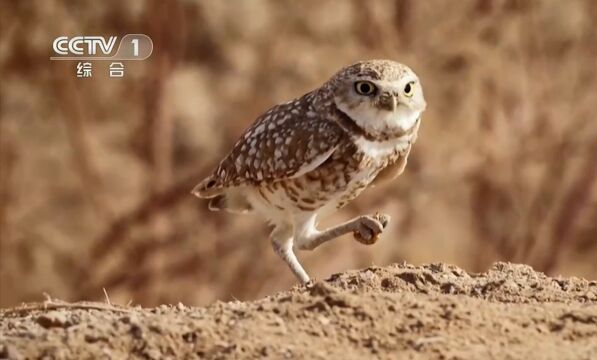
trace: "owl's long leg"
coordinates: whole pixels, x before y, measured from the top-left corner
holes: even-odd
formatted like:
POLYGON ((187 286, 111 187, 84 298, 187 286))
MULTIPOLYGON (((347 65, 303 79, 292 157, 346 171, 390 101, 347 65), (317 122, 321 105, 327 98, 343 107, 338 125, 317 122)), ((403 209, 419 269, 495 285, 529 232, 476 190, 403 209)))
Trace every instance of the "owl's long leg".
POLYGON ((303 283, 309 282, 310 278, 301 265, 293 252, 293 229, 291 225, 285 224, 278 224, 273 230, 270 237, 274 251, 285 261, 295 276, 303 283))
POLYGON ((365 215, 354 218, 349 221, 331 228, 321 231, 316 230, 315 225, 315 217, 313 216, 297 226, 297 231, 295 238, 297 247, 302 250, 313 250, 324 243, 351 232, 353 232, 357 241, 366 244, 371 244, 375 242, 389 221, 389 215, 383 215, 369 216, 365 215))

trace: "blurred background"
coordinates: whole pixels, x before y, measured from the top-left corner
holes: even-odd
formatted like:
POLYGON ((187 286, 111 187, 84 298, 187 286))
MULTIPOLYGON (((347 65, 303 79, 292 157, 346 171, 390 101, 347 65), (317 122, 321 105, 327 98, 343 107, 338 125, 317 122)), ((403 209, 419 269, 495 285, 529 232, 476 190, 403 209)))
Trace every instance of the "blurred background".
POLYGON ((297 97, 318 86, 341 67, 362 59, 389 58, 408 64, 420 75, 429 105, 406 171, 397 181, 366 192, 352 204, 324 222, 323 226, 377 210, 391 214, 393 221, 380 242, 368 248, 345 236, 312 252, 298 253, 310 274, 320 279, 347 269, 405 261, 416 264, 443 261, 477 273, 499 260, 527 263, 547 274, 597 278, 597 67, 597 1, 587 0, 476 0, 280 1, 276 0, 186 1, 38 1, 2 1, 0 8, 0 307, 41 299, 44 292, 64 300, 104 299, 103 287, 113 302, 152 305, 163 303, 207 304, 216 300, 253 299, 293 286, 295 279, 270 248, 267 225, 258 218, 208 212, 205 202, 190 196, 190 188, 210 172, 254 118, 274 104, 297 97), (95 60, 93 78, 76 78, 76 61, 50 61, 53 39, 61 35, 119 35, 144 32, 154 40, 154 54, 144 62, 126 62, 124 79, 108 78, 107 64, 95 60))

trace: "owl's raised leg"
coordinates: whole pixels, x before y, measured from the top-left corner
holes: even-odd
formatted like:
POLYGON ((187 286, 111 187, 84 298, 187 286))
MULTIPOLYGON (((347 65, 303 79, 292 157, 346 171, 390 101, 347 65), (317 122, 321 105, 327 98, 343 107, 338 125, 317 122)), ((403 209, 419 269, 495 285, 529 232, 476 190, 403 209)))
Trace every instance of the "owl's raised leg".
POLYGON ((324 243, 351 232, 353 232, 355 239, 360 242, 368 245, 376 242, 386 226, 390 219, 389 215, 382 214, 371 216, 366 215, 357 217, 349 221, 323 231, 318 231, 315 227, 315 215, 309 218, 297 225, 297 230, 295 233, 296 247, 302 250, 312 250, 324 243))
POLYGON ((280 224, 275 226, 274 230, 272 232, 270 237, 274 251, 285 261, 295 276, 303 283, 309 282, 310 278, 301 265, 293 252, 293 229, 291 225, 285 224, 280 224))

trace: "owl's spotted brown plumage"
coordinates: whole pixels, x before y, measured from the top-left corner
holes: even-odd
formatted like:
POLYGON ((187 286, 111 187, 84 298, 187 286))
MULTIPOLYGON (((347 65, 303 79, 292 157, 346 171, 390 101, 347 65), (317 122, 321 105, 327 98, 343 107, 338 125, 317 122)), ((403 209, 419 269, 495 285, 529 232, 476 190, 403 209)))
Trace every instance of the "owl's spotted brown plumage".
POLYGON ((257 119, 234 146, 212 174, 193 189, 194 194, 202 198, 210 198, 210 209, 234 212, 255 212, 267 219, 274 227, 271 238, 275 250, 288 264, 295 275, 304 283, 310 279, 294 255, 293 246, 310 251, 325 242, 352 231, 357 240, 366 244, 374 243, 388 221, 387 215, 362 216, 322 232, 315 228, 317 217, 337 210, 358 196, 366 187, 383 179, 393 179, 403 172, 412 144, 416 139, 421 114, 426 106, 420 83, 414 72, 404 65, 388 60, 371 60, 356 63, 341 70, 319 88, 299 98, 273 107, 257 119))

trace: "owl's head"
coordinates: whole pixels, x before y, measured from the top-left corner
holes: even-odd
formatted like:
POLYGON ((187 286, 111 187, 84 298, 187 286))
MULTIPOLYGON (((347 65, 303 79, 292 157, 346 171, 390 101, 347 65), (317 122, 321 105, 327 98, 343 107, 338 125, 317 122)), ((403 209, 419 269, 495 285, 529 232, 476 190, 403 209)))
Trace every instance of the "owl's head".
POLYGON ((407 131, 414 126, 417 120, 426 107, 421 84, 415 73, 405 65, 389 60, 369 60, 357 63, 347 67, 338 72, 329 82, 336 107, 350 117, 358 126, 372 134, 380 134, 407 131))

